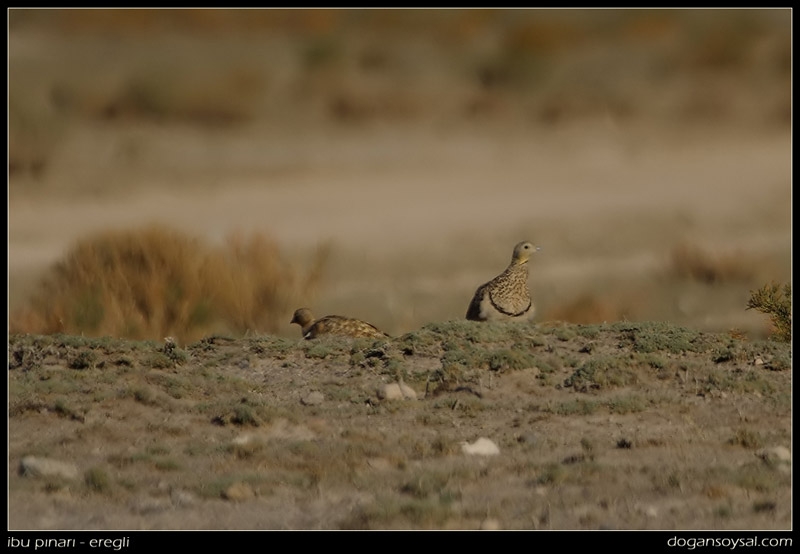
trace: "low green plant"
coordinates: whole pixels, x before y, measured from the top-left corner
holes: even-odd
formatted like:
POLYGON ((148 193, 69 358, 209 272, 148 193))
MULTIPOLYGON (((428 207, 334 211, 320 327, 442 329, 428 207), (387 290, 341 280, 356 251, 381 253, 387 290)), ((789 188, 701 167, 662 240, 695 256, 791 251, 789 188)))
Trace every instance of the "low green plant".
POLYGON ((647 401, 639 395, 633 394, 618 397, 607 402, 607 406, 612 413, 621 414, 636 413, 644 411, 647 407, 647 401))
POLYGON ((755 449, 760 447, 764 444, 761 436, 757 431, 741 428, 736 430, 734 436, 729 439, 727 443, 734 445, 739 445, 748 449, 755 449))
POLYGON ((54 404, 54 411, 58 414, 62 416, 67 417, 73 420, 79 421, 83 421, 83 416, 64 398, 58 398, 54 404))
POLYGON ((630 385, 639 381, 636 373, 627 361, 620 358, 609 356, 598 356, 588 360, 563 382, 565 387, 571 387, 578 392, 586 392, 592 390, 630 385))
POLYGON ((563 483, 567 478, 567 471, 561 464, 555 463, 551 463, 542 469, 535 480, 536 485, 557 485, 563 483))
POLYGON ((662 351, 667 351, 678 354, 688 351, 695 352, 705 352, 709 347, 709 337, 699 331, 670 324, 666 322, 644 322, 630 323, 625 322, 612 325, 612 329, 618 332, 621 340, 625 343, 629 343, 635 352, 642 353, 654 353, 662 351))
POLYGON ((94 351, 90 350, 80 350, 69 362, 69 367, 73 369, 90 369, 94 367, 97 357, 94 351))
POLYGON ((180 462, 172 458, 162 458, 154 461, 154 467, 161 471, 174 471, 182 469, 182 466, 180 462))
POLYGON ((493 371, 503 371, 518 370, 533 367, 536 363, 536 358, 526 351, 512 348, 513 349, 502 349, 496 350, 488 354, 488 362, 489 368, 493 371))
POLYGON ((600 405, 598 402, 590 400, 577 399, 563 402, 547 410, 559 415, 571 416, 572 415, 591 415, 597 410, 600 405))
POLYGON ((87 487, 91 490, 95 492, 105 493, 109 491, 111 487, 111 480, 107 473, 104 469, 97 467, 93 467, 86 471, 84 475, 84 480, 87 487))
POLYGON ((234 410, 234 414, 231 420, 234 424, 242 426, 248 425, 257 426, 260 424, 259 419, 255 411, 251 406, 244 404, 239 404, 234 410))

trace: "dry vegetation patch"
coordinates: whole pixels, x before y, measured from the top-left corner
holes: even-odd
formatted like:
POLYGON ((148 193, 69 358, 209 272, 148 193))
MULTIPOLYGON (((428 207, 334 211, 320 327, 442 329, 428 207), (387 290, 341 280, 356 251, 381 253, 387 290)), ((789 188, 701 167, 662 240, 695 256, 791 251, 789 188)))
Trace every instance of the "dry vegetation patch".
POLYGON ((298 298, 312 298, 325 262, 325 253, 321 250, 304 275, 286 260, 275 243, 260 233, 231 235, 222 246, 217 247, 164 226, 152 226, 140 229, 102 232, 79 241, 59 264, 53 267, 26 308, 11 316, 10 327, 15 332, 87 334, 93 336, 109 335, 156 339, 171 335, 183 342, 196 340, 212 332, 223 331, 242 333, 255 331, 274 332, 292 310, 298 298))
POLYGON ((681 242, 672 249, 670 257, 670 271, 674 277, 698 281, 710 285, 725 281, 752 281, 757 273, 757 260, 740 252, 712 254, 702 247, 686 242, 681 242))

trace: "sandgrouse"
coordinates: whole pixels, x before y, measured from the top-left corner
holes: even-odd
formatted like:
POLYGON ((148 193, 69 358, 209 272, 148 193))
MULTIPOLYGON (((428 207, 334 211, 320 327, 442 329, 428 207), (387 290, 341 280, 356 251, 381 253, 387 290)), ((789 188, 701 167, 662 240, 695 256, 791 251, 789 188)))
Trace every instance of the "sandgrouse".
POLYGON ((469 306, 466 316, 468 320, 482 321, 493 320, 528 320, 533 317, 535 309, 528 290, 528 262, 531 255, 540 249, 529 242, 524 241, 515 245, 511 262, 504 272, 478 288, 469 306))
POLYGON ((314 339, 321 335, 334 335, 358 338, 362 337, 385 338, 390 337, 369 323, 356 319, 335 315, 330 315, 315 319, 310 309, 306 308, 296 310, 290 323, 300 325, 302 332, 302 336, 306 339, 314 339))

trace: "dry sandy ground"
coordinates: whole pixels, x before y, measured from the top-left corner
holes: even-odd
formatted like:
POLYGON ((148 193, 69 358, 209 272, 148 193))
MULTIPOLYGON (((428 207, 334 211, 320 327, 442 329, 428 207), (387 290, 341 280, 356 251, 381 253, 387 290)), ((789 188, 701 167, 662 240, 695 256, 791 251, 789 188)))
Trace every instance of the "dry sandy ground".
POLYGON ((33 530, 294 529, 582 529, 763 530, 779 530, 791 527, 791 357, 789 344, 770 341, 739 341, 663 324, 622 323, 596 326, 557 326, 457 321, 432 325, 394 340, 304 340, 266 336, 243 339, 213 338, 187 346, 171 359, 163 344, 63 336, 12 336, 9 348, 9 461, 9 528, 33 530), (18 471, 27 455, 73 466, 74 475, 18 471), (392 397, 387 386, 398 387, 398 379, 413 392, 413 399, 392 397), (483 438, 497 449, 475 454, 462 449, 483 438))

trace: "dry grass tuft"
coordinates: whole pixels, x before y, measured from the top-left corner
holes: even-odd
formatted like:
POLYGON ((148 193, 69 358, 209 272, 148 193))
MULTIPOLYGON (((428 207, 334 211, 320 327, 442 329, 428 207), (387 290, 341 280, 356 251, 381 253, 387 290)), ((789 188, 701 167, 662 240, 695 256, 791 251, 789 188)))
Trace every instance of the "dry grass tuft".
POLYGON ((11 331, 48 334, 57 332, 95 336, 108 335, 140 339, 158 339, 170 334, 182 341, 191 341, 213 332, 243 333, 249 331, 274 332, 293 307, 296 299, 312 297, 321 278, 326 256, 324 250, 318 253, 307 275, 303 276, 285 260, 276 244, 262 234, 232 235, 222 247, 213 247, 197 239, 162 226, 153 226, 142 229, 103 232, 79 241, 63 260, 53 267, 26 308, 11 317, 11 331))
POLYGON ((732 281, 751 281, 755 275, 754 260, 737 252, 730 254, 720 254, 714 255, 699 247, 690 244, 684 241, 678 244, 672 249, 668 266, 668 272, 677 278, 697 281, 708 284, 714 284, 732 281))

